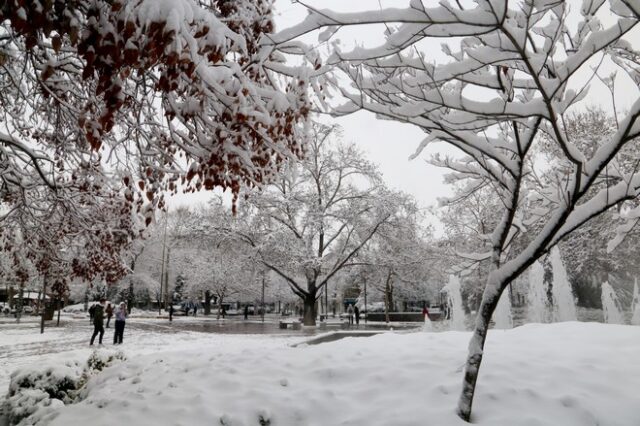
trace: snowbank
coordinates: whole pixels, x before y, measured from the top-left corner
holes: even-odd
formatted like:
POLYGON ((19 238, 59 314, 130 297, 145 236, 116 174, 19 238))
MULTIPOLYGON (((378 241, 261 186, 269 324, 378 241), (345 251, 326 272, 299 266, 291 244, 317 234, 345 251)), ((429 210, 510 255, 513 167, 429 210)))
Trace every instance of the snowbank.
MULTIPOLYGON (((78 404, 61 407, 52 425, 86 424, 111 426, 114 422, 141 425, 188 425, 355 426, 463 425, 454 412, 462 377, 461 371, 470 333, 463 332, 384 334, 366 338, 350 338, 315 346, 290 347, 287 341, 243 338, 205 340, 184 350, 158 353, 136 357, 106 370, 88 382, 86 399, 78 404)), ((640 327, 571 322, 545 325, 533 324, 506 331, 490 331, 474 407, 474 424, 485 425, 637 426, 640 418, 640 364, 637 360, 640 349, 640 327)))
POLYGON ((125 360, 124 355, 120 352, 94 351, 83 368, 78 362, 67 362, 62 365, 50 365, 45 367, 35 366, 17 370, 11 374, 11 380, 7 397, 1 404, 2 412, 8 419, 9 423, 23 426, 48 423, 49 420, 57 416, 57 410, 67 404, 71 404, 81 400, 83 387, 89 378, 115 362, 125 360))

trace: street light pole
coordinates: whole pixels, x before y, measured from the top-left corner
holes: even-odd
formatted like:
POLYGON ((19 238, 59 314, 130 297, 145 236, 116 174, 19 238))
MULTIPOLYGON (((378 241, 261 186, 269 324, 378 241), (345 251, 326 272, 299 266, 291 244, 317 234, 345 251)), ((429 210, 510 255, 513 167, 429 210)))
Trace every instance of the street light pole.
POLYGON ((172 303, 172 299, 170 298, 169 291, 169 277, 170 255, 170 247, 167 247, 166 266, 165 265, 164 278, 164 282, 165 286, 164 291, 164 302, 165 312, 168 308, 167 307, 169 303, 172 303))
POLYGON ((261 302, 261 318, 263 323, 264 323, 265 311, 265 274, 263 270, 262 275, 262 283, 261 302))
POLYGON ((46 305, 46 291, 47 287, 48 271, 44 273, 43 282, 43 291, 42 302, 40 307, 41 311, 41 322, 40 333, 43 334, 44 332, 45 325, 46 305))
POLYGON ((367 281, 365 276, 364 281, 364 301, 365 317, 364 315, 365 325, 367 322, 368 313, 367 300, 367 281))
POLYGON ((166 245, 167 228, 168 220, 168 209, 165 215, 165 223, 164 230, 163 245, 161 265, 160 288, 160 293, 159 297, 158 304, 159 315, 161 315, 161 310, 163 299, 163 289, 164 285, 163 284, 165 277, 165 267, 166 245))

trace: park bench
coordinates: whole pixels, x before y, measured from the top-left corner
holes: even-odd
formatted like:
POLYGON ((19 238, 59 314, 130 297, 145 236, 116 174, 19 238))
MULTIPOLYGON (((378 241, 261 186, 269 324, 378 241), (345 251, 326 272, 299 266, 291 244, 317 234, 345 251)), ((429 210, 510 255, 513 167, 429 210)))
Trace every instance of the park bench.
POLYGON ((290 328, 294 330, 300 330, 302 325, 300 321, 285 320, 281 320, 280 322, 279 320, 279 328, 282 329, 286 329, 290 328))

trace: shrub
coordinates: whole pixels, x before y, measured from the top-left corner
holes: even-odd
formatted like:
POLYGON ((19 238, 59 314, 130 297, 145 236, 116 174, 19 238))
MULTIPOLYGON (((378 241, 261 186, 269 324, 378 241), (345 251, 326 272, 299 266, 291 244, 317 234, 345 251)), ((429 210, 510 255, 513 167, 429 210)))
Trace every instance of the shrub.
POLYGON ((89 379, 117 361, 122 361, 126 359, 122 352, 108 353, 94 351, 83 367, 78 363, 68 363, 63 366, 49 366, 43 369, 21 369, 12 373, 7 397, 3 404, 4 411, 8 418, 10 425, 35 425, 44 420, 54 418, 57 414, 57 409, 64 405, 76 403, 82 400, 83 390, 89 379))

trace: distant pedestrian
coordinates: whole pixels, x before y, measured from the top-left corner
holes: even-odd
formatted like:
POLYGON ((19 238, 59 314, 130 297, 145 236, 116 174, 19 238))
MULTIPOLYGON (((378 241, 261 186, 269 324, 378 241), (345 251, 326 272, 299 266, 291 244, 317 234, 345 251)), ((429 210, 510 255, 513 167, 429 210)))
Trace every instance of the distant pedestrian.
POLYGON ((422 315, 423 313, 423 318, 426 317, 430 319, 429 313, 427 307, 425 306, 427 305, 423 306, 422 315))
POLYGON ((248 318, 249 310, 248 305, 245 305, 244 310, 244 319, 247 320, 248 318))
POLYGON ((174 309, 173 305, 170 305, 169 312, 169 318, 170 322, 172 322, 172 318, 174 313, 174 309))
POLYGON ((114 344, 123 344, 123 336, 127 314, 126 306, 124 302, 121 302, 119 306, 115 309, 115 323, 114 344))
POLYGON ((103 297, 98 304, 93 305, 94 311, 93 319, 94 331, 90 341, 90 345, 94 345, 95 338, 99 333, 99 344, 102 344, 103 337, 105 332, 103 325, 104 317, 105 303, 106 301, 103 297))
POLYGON ((347 308, 347 312, 349 323, 349 325, 352 325, 354 322, 354 309, 352 304, 349 304, 347 308))
POLYGON ((193 305, 195 306, 194 307, 193 315, 195 318, 197 314, 197 310, 198 306, 197 303, 193 305))
POLYGON ((359 325, 360 317, 360 311, 358 307, 356 306, 354 307, 354 311, 355 321, 356 325, 359 325))
POLYGON ((92 324, 94 323, 94 319, 96 307, 95 303, 93 304, 92 304, 88 311, 89 311, 90 319, 90 324, 92 324))
POLYGON ((112 303, 108 303, 106 308, 105 311, 107 318, 106 328, 109 328, 110 321, 113 315, 113 308, 111 304, 112 303))

